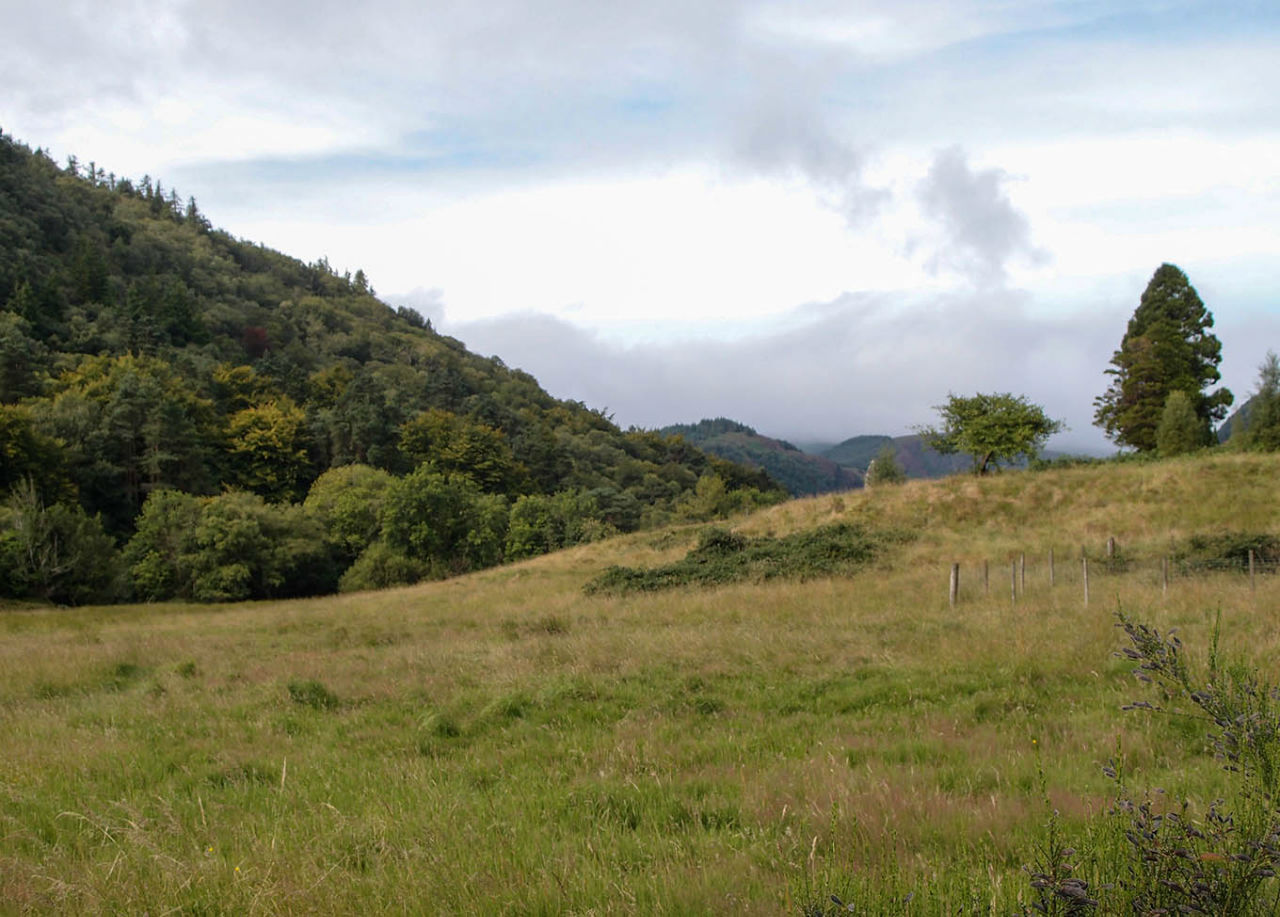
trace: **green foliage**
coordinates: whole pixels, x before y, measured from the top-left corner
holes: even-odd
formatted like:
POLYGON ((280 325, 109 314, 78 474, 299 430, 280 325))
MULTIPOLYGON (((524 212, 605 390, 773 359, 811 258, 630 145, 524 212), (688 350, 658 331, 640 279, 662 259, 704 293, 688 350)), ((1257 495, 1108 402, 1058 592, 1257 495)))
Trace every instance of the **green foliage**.
POLYGON ((460 473, 472 478, 484 491, 492 493, 516 493, 528 486, 528 473, 516 460, 513 452, 503 433, 485 424, 461 417, 448 411, 433 409, 422 413, 401 427, 400 453, 415 467, 426 463, 442 473, 460 473))
POLYGON ((565 492, 549 496, 525 495, 518 498, 511 509, 504 553, 508 561, 536 556, 578 544, 593 541, 617 531, 599 520, 599 507, 594 497, 587 492, 565 492))
POLYGON ((101 512, 113 530, 125 531, 138 511, 147 492, 165 486, 201 492, 209 483, 205 462, 209 459, 214 439, 212 405, 195 391, 174 367, 155 357, 128 355, 90 357, 55 379, 53 398, 32 403, 30 410, 40 432, 64 442, 72 458, 71 474, 79 489, 81 501, 91 511, 101 512))
POLYGON ((58 442, 37 429, 28 409, 15 405, 0 405, 0 493, 5 493, 22 482, 31 481, 42 499, 51 502, 73 498, 75 490, 68 476, 66 454, 58 442))
POLYGON ((1161 456, 1170 457, 1185 454, 1205 445, 1209 432, 1206 423, 1197 416, 1190 397, 1184 391, 1174 390, 1167 398, 1156 433, 1156 447, 1161 456))
POLYGON ((324 711, 336 709, 340 704, 339 698, 320 681, 314 679, 290 681, 287 687, 290 698, 294 703, 324 711))
POLYGON ((505 497, 484 494, 471 478, 460 474, 444 474, 424 465, 391 486, 385 498, 383 514, 383 536, 389 546, 407 556, 427 563, 433 575, 441 577, 491 565, 500 560, 506 533, 507 507, 505 497))
POLYGON ((319 525, 298 506, 272 506, 255 494, 232 492, 216 497, 202 498, 163 489, 154 493, 147 501, 125 553, 137 595, 148 600, 179 599, 212 602, 313 594, 332 590, 336 584, 336 566, 327 554, 319 525))
POLYGON ((1250 551, 1256 564, 1280 565, 1280 537, 1268 533, 1256 532, 1223 532, 1214 534, 1196 534, 1173 546, 1170 559, 1184 573, 1188 573, 1227 569, 1247 570, 1250 551))
POLYGON ((1221 343, 1210 331, 1214 319, 1180 268, 1164 263, 1152 276, 1107 372, 1113 378, 1108 390, 1095 400, 1095 420, 1117 444, 1146 452, 1157 448, 1156 434, 1167 398, 1174 391, 1183 391, 1192 399, 1196 415, 1206 427, 1223 418, 1234 397, 1225 387, 1206 394, 1203 390, 1220 379, 1221 343))
POLYGON ((13 403, 24 397, 35 395, 41 391, 50 362, 48 348, 36 338, 31 323, 15 311, 0 311, 0 403, 13 403))
POLYGON ((944 454, 965 453, 972 456, 974 473, 985 474, 994 464, 1014 462, 1020 458, 1030 461, 1035 458, 1049 436, 1063 429, 1063 422, 1050 419, 1040 407, 1029 402, 1025 396, 1015 396, 1006 392, 962 397, 951 394, 946 404, 937 406, 943 422, 942 430, 930 427, 923 429, 920 434, 934 450, 944 454))
POLYGON ((323 474, 312 484, 304 504, 305 509, 314 516, 326 532, 328 538, 349 561, 355 559, 378 538, 381 532, 383 499, 395 478, 388 472, 365 465, 356 464, 333 468, 323 474))
POLYGON ((696 547, 677 563, 650 569, 640 569, 617 566, 611 567, 585 587, 588 594, 624 594, 690 586, 710 587, 742 581, 763 581, 781 577, 803 580, 826 576, 847 575, 867 564, 889 546, 906 540, 906 535, 889 532, 873 532, 858 526, 840 523, 780 538, 763 537, 753 539, 716 527, 703 533, 696 547))
POLYGON ((286 395, 277 399, 242 409, 229 418, 226 440, 232 483, 254 492, 273 502, 289 501, 298 498, 311 469, 307 446, 309 440, 304 412, 286 395))
POLYGON ((343 574, 339 581, 338 587, 340 592, 352 592, 382 589, 415 583, 429 575, 432 567, 426 562, 416 558, 412 558, 381 541, 377 541, 369 545, 343 574))
POLYGON ((869 463, 866 474, 866 485, 870 487, 895 484, 900 483, 906 480, 906 475, 897 458, 897 450, 892 441, 884 443, 874 459, 869 463))
POLYGON ((34 483, 29 480, 16 485, 0 512, 0 593, 18 597, 34 597, 58 604, 82 604, 94 601, 112 601, 120 595, 122 584, 122 570, 114 541, 105 533, 99 520, 89 516, 77 506, 44 503, 34 483))
POLYGON ((1241 410, 1244 429, 1238 434, 1233 431, 1233 440, 1239 435, 1239 444, 1248 450, 1269 452, 1280 451, 1280 359, 1274 351, 1268 351, 1266 358, 1260 366, 1257 390, 1241 410))
POLYGON ((1110 816, 1116 834, 1124 843, 1105 850, 1082 850, 1080 857, 1093 859, 1094 886, 1078 878, 1040 886, 1042 906, 1032 908, 1038 913, 1192 913, 1248 916, 1274 913, 1280 893, 1276 878, 1280 855, 1280 694, 1245 666, 1219 664, 1215 637, 1206 672, 1201 673, 1186 659, 1181 640, 1173 633, 1164 633, 1120 615, 1120 624, 1130 641, 1122 654, 1137 665, 1136 676, 1157 690, 1159 702, 1140 701, 1126 707, 1196 720, 1208 731, 1209 748, 1236 780, 1235 796, 1198 809, 1185 800, 1179 808, 1155 804, 1149 796, 1135 799, 1126 787, 1122 762, 1112 761, 1104 772, 1119 782, 1120 791, 1110 816))

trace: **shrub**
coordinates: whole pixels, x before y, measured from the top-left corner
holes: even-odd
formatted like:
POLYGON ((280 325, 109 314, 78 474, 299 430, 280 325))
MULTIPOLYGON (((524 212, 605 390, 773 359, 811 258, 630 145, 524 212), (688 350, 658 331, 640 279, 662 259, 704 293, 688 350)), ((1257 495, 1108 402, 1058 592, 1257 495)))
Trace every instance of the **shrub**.
POLYGON ((356 561, 341 577, 338 586, 340 592, 368 591, 415 583, 427 576, 430 568, 425 562, 409 557, 380 541, 369 546, 356 561))
POLYGON ((612 567, 586 585, 587 593, 621 594, 694 585, 708 587, 746 580, 761 581, 780 577, 800 579, 849 574, 873 559, 887 546, 904 540, 909 536, 896 532, 871 532, 859 526, 839 523, 781 538, 762 537, 753 539, 718 528, 710 529, 703 533, 696 547, 677 563, 650 569, 612 567))
POLYGON ((1069 849, 1057 836, 1056 818, 1049 821, 1049 836, 1031 873, 1036 899, 1025 913, 1054 914, 1098 913, 1251 915, 1274 914, 1280 901, 1276 872, 1280 867, 1280 809, 1276 806, 1280 780, 1280 691, 1241 665, 1221 666, 1213 640, 1206 672, 1200 673, 1187 661, 1179 638, 1121 616, 1120 623, 1130 642, 1121 654, 1137 664, 1136 677, 1158 690, 1159 702, 1139 701, 1125 708, 1200 719, 1208 729, 1209 746, 1238 784, 1232 800, 1214 800, 1201 812, 1185 800, 1179 807, 1155 806, 1147 794, 1135 799, 1125 786, 1122 766, 1113 760, 1103 771, 1119 783, 1119 794, 1109 816, 1111 831, 1091 832, 1092 845, 1069 849))

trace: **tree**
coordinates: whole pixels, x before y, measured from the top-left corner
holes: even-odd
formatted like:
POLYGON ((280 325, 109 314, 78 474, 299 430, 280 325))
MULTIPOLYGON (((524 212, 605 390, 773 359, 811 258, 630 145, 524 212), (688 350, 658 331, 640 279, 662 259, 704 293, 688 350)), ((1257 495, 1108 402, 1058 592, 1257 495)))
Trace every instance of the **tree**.
POLYGON ((870 487, 903 482, 906 478, 906 474, 897 459, 897 450, 892 442, 886 442, 869 464, 867 470, 865 478, 865 484, 870 487))
POLYGON ((1280 451, 1280 360, 1274 351, 1268 351, 1266 358, 1259 368, 1258 390, 1246 404, 1243 412, 1245 428, 1243 440, 1244 447, 1258 451, 1280 451))
POLYGON ((1210 331, 1214 320, 1185 274, 1173 264, 1163 264, 1156 270, 1147 287, 1106 373, 1114 377, 1106 392, 1095 399, 1095 420, 1117 444, 1146 452, 1156 448, 1156 434, 1167 399, 1174 390, 1186 391, 1205 430, 1224 417, 1234 397, 1225 387, 1207 393, 1203 390, 1220 379, 1221 343, 1210 331))
POLYGON ((919 432, 934 450, 943 454, 966 453, 972 455, 975 474, 986 474, 993 463, 1011 463, 1022 457, 1029 461, 1035 458, 1049 436, 1064 429, 1064 423, 1049 418, 1042 408, 1027 401, 1025 397, 1005 393, 979 394, 966 398, 951 394, 946 404, 936 406, 943 421, 942 430, 927 426, 919 432))
POLYGON ((1191 452, 1205 444, 1205 423, 1197 416, 1190 398, 1185 391, 1177 390, 1171 392, 1165 404, 1156 434, 1157 450, 1161 456, 1174 456, 1191 452))
POLYGON ((0 593, 34 596, 54 603, 77 604, 114 601, 119 597, 122 583, 122 570, 113 539, 104 532, 99 518, 89 516, 79 506, 59 504, 45 505, 34 482, 27 480, 14 488, 0 510, 0 593))
POLYGON ((278 399, 236 412, 228 419, 227 450, 234 482, 274 502, 288 501, 300 496, 303 482, 310 477, 311 466, 307 448, 308 440, 305 414, 288 396, 282 395, 278 399))

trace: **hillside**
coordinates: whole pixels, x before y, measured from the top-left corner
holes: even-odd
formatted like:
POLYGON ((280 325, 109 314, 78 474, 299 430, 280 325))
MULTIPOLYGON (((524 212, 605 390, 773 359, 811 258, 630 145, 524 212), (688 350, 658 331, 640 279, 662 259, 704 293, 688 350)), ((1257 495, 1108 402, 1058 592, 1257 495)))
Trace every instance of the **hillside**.
POLYGON ((845 467, 827 458, 807 454, 788 442, 761 435, 749 426, 723 418, 703 420, 694 424, 673 425, 662 428, 659 432, 667 436, 678 435, 709 453, 744 466, 761 469, 781 485, 793 496, 809 496, 852 489, 862 486, 862 475, 852 468, 845 467))
POLYGON ((437 333, 416 313, 380 303, 363 272, 338 275, 324 259, 307 264, 213 228, 197 206, 148 176, 137 183, 73 161, 63 166, 0 133, 0 475, 0 595, 33 595, 60 602, 102 601, 118 594, 147 598, 258 598, 331 591, 352 568, 352 589, 441 576, 676 519, 710 518, 784 496, 766 475, 705 454, 687 442, 643 431, 624 432, 598 410, 550 396, 528 374, 471 353, 458 341, 437 333), (253 533, 232 549, 224 530, 240 525, 253 533), (367 512, 343 503, 340 495, 360 491, 367 512), (173 491, 186 497, 167 496, 143 517, 150 495, 173 491), (56 544, 62 556, 39 561, 56 544))
POLYGON ((1098 851, 1125 851, 1128 822, 1106 817, 1118 790, 1101 768, 1119 757, 1132 792, 1158 786, 1170 806, 1189 796, 1193 819, 1234 780, 1204 749, 1204 725, 1119 707, 1157 697, 1133 678, 1114 619, 1116 608, 1165 629, 1176 626, 1188 652, 1202 661, 1220 619, 1223 659, 1240 658, 1273 678, 1280 645, 1270 614, 1280 599, 1280 578, 1179 562, 1165 591, 1159 561, 1199 537, 1232 532, 1279 536, 1280 466, 1275 455, 1216 456, 924 481, 780 504, 740 520, 734 531, 756 539, 814 532, 833 522, 895 535, 876 558, 850 574, 607 596, 585 596, 583 587, 613 565, 648 568, 678 560, 705 535, 705 525, 627 535, 453 580, 378 593, 217 607, 166 605, 0 613, 0 688, 7 732, 22 741, 0 743, 0 897, 12 911, 77 914, 152 910, 344 913, 426 908, 451 913, 830 913, 832 895, 863 913, 942 915, 969 901, 975 913, 1018 913, 1035 899, 1029 875, 1051 823, 1090 889, 1105 886, 1098 851), (1092 559, 1092 601, 1082 601, 1080 549, 1092 559), (1027 577, 1010 599, 1010 565, 1025 553, 1027 577), (959 602, 947 605, 950 564, 961 564, 959 602), (1109 535, 1120 545, 1112 564, 1103 556, 1109 535), (1057 550, 1056 581, 1049 585, 1048 551, 1057 550))

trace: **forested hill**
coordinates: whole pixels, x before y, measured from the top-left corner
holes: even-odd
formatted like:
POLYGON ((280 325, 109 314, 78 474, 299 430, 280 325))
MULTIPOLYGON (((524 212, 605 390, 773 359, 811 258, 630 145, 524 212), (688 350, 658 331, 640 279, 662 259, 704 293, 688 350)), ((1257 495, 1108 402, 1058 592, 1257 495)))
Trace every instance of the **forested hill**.
POLYGON ((439 576, 675 518, 706 518, 781 496, 767 475, 708 455, 681 438, 619 429, 601 412, 547 395, 532 377, 437 333, 414 312, 380 303, 362 272, 338 275, 324 259, 310 265, 212 228, 195 203, 149 177, 133 182, 71 159, 65 166, 0 133, 0 499, 0 595, 35 595, 61 601, 135 597, 240 598, 330 590, 344 573, 350 588, 439 576))
POLYGON ((807 454, 788 442, 762 435, 747 425, 725 418, 703 419, 695 424, 674 425, 663 428, 661 432, 670 435, 679 435, 710 453, 735 462, 761 469, 781 484, 794 496, 807 496, 862 487, 862 473, 824 457, 807 454))

